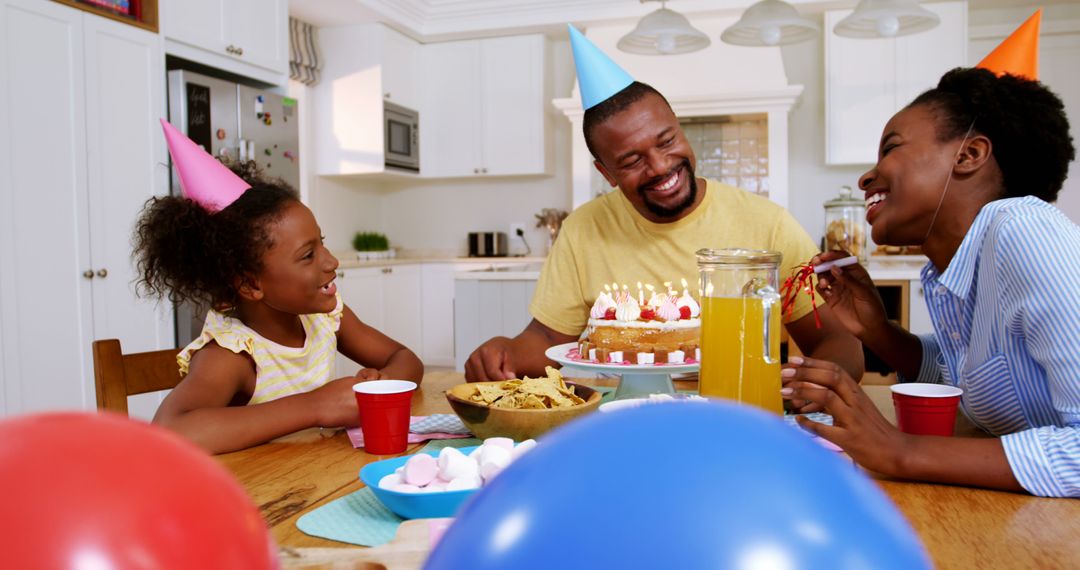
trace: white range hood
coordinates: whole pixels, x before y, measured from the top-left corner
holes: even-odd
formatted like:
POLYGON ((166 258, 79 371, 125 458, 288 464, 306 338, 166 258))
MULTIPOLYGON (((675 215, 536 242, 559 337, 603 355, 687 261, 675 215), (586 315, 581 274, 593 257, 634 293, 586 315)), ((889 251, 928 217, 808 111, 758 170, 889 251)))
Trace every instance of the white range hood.
MULTIPOLYGON (((736 21, 737 17, 697 16, 692 19, 692 24, 710 36, 712 43, 708 48, 693 53, 670 56, 650 56, 629 54, 618 50, 615 45, 621 37, 633 29, 634 23, 608 26, 592 26, 586 32, 586 36, 637 80, 651 85, 664 94, 680 118, 758 113, 768 114, 769 168, 769 198, 786 207, 788 199, 788 114, 803 90, 803 85, 788 85, 779 47, 742 47, 725 44, 719 40, 720 33, 736 21)), ((571 97, 553 100, 553 105, 571 121, 573 130, 572 167, 573 207, 578 207, 592 198, 591 173, 593 160, 585 144, 582 132, 583 112, 576 84, 571 97)))

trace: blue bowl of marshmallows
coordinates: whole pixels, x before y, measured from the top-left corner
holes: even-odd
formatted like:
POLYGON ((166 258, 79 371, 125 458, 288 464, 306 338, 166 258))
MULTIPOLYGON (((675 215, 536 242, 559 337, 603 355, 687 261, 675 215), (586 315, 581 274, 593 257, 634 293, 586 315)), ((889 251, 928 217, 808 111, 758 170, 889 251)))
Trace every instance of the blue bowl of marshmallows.
POLYGON ((404 519, 452 517, 465 500, 493 478, 515 459, 536 445, 533 439, 516 444, 509 438, 496 437, 487 439, 479 446, 460 448, 447 447, 437 451, 431 451, 374 462, 363 467, 359 473, 360 479, 388 509, 404 519))

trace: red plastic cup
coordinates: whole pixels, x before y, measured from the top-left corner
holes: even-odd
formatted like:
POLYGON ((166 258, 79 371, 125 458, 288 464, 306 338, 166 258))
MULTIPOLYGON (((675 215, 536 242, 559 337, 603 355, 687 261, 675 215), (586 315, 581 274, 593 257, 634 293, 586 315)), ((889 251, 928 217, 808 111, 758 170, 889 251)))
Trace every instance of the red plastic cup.
POLYGON ((916 435, 928 435, 949 436, 953 435, 957 409, 963 390, 953 386, 922 383, 904 383, 891 386, 892 395, 897 421, 898 428, 905 433, 916 435))
POLYGON ((404 452, 407 447, 407 438, 410 424, 411 400, 417 386, 415 382, 400 380, 372 380, 355 384, 353 388, 359 411, 360 426, 363 433, 365 450, 369 453, 377 455, 390 455, 404 452))

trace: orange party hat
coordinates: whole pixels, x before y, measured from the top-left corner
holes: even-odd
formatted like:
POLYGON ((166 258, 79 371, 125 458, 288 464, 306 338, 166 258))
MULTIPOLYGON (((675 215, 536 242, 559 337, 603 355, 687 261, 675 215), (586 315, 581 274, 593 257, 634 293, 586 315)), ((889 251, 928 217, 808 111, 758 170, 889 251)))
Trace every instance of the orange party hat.
POLYGON ((219 211, 230 205, 251 186, 164 119, 160 119, 173 163, 179 176, 181 188, 184 196, 200 204, 203 208, 212 213, 219 211))
POLYGON ((1038 68, 1039 36, 1041 20, 1041 7, 976 66, 989 70, 1000 76, 1006 73, 1037 81, 1039 77, 1038 68))

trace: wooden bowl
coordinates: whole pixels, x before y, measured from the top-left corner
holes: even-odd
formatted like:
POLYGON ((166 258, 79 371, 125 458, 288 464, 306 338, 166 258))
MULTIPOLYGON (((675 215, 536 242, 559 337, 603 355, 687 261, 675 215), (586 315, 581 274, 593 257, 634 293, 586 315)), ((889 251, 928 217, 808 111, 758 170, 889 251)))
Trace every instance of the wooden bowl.
POLYGON ((516 441, 534 438, 577 417, 596 410, 600 403, 603 394, 591 388, 578 384, 567 382, 585 402, 576 406, 545 409, 520 409, 494 408, 468 399, 477 392, 477 384, 499 385, 503 382, 478 382, 457 385, 444 392, 453 410, 477 438, 508 437, 516 441))

